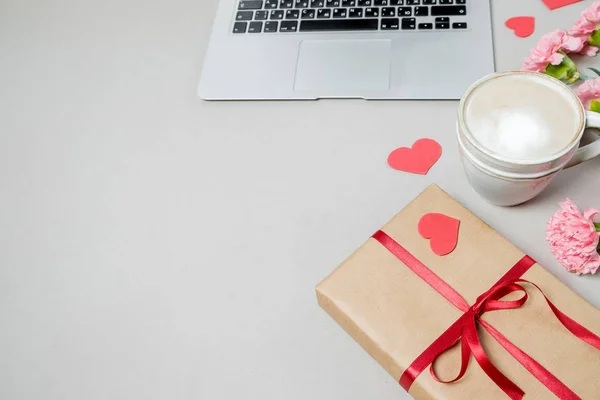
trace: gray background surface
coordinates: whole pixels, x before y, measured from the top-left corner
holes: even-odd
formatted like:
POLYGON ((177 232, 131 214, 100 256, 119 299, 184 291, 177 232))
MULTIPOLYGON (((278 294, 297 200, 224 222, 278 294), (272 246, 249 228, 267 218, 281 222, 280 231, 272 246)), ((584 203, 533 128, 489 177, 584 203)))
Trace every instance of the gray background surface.
MULTIPOLYGON (((194 94, 217 0, 140 1, 0 0, 0 398, 4 400, 187 399, 408 399, 400 387, 317 306, 313 287, 369 236, 429 184, 435 182, 596 305, 600 307, 600 276, 583 278, 567 274, 552 257, 544 240, 545 224, 561 200, 570 195, 581 207, 600 206, 600 158, 563 173, 540 198, 517 208, 503 209, 487 205, 470 189, 460 167, 454 137, 455 102, 376 102, 356 101, 204 103, 194 94), (392 171, 385 163, 389 151, 425 136, 436 138, 446 152, 427 177, 392 171)), ((517 68, 542 33, 571 24, 589 1, 551 12, 538 0, 492 0, 498 70, 517 68), (519 40, 503 24, 508 16, 533 15, 539 20, 536 35, 519 40)))

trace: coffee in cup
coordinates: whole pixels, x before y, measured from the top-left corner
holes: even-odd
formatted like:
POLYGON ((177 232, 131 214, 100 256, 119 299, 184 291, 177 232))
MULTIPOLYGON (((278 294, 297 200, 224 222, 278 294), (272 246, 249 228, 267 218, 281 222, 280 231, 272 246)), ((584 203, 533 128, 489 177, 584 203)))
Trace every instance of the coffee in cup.
POLYGON ((499 205, 514 205, 529 200, 541 192, 561 169, 597 156, 600 152, 600 141, 578 149, 585 127, 600 127, 600 114, 586 113, 580 101, 571 89, 558 80, 543 74, 519 71, 495 74, 486 77, 472 85, 460 102, 457 128, 459 145, 467 177, 475 190, 491 203, 499 205))

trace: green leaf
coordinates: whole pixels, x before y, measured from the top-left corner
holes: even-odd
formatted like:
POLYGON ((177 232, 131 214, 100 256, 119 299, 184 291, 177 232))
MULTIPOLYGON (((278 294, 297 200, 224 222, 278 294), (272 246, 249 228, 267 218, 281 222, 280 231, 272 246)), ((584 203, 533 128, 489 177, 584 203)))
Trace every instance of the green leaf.
POLYGON ((571 84, 575 82, 580 79, 580 73, 578 72, 576 64, 563 52, 559 52, 564 56, 563 60, 560 64, 556 65, 549 64, 546 68, 545 72, 549 75, 558 79, 567 84, 571 84))
POLYGON ((596 221, 594 224, 597 232, 600 232, 600 223, 596 223, 596 221))
POLYGON ((588 39, 588 44, 592 45, 597 47, 600 46, 600 30, 597 30, 593 32, 589 40, 588 39))
POLYGON ((599 70, 595 68, 589 67, 588 69, 592 71, 598 75, 600 78, 600 72, 599 70))
POLYGON ((600 113, 600 101, 596 100, 592 100, 592 101, 590 104, 590 111, 594 111, 595 112, 600 113))

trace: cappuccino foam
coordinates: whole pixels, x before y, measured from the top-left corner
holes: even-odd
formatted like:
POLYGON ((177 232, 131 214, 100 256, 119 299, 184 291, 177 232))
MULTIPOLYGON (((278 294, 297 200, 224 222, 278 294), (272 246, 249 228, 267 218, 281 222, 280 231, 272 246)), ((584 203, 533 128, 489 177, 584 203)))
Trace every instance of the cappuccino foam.
POLYGON ((558 82, 554 82, 540 76, 530 75, 507 75, 497 77, 486 82, 471 92, 465 104, 464 118, 467 128, 476 141, 493 153, 508 158, 524 160, 534 160, 555 155, 568 147, 577 135, 581 127, 581 111, 579 102, 558 82))

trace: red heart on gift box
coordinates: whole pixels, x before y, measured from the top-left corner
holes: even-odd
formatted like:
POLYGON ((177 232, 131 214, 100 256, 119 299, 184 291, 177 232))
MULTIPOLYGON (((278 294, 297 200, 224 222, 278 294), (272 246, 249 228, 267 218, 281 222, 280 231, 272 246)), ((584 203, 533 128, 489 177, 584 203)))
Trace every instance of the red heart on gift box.
POLYGON ((418 231, 421 236, 426 239, 430 239, 430 245, 433 252, 441 257, 451 253, 457 247, 460 220, 438 213, 430 213, 424 215, 419 222, 418 227, 418 231))
POLYGON ((434 140, 425 138, 417 140, 413 145, 412 148, 402 147, 395 150, 388 156, 388 163, 392 168, 403 171, 412 173, 425 175, 430 169, 439 159, 442 153, 442 146, 434 140))
POLYGON ((542 0, 547 7, 552 10, 565 6, 573 4, 582 1, 580 0, 542 0))
POLYGON ((517 17, 513 17, 509 19, 505 22, 505 26, 513 30, 516 36, 523 38, 527 37, 534 33, 535 29, 535 18, 530 16, 519 16, 517 17))

